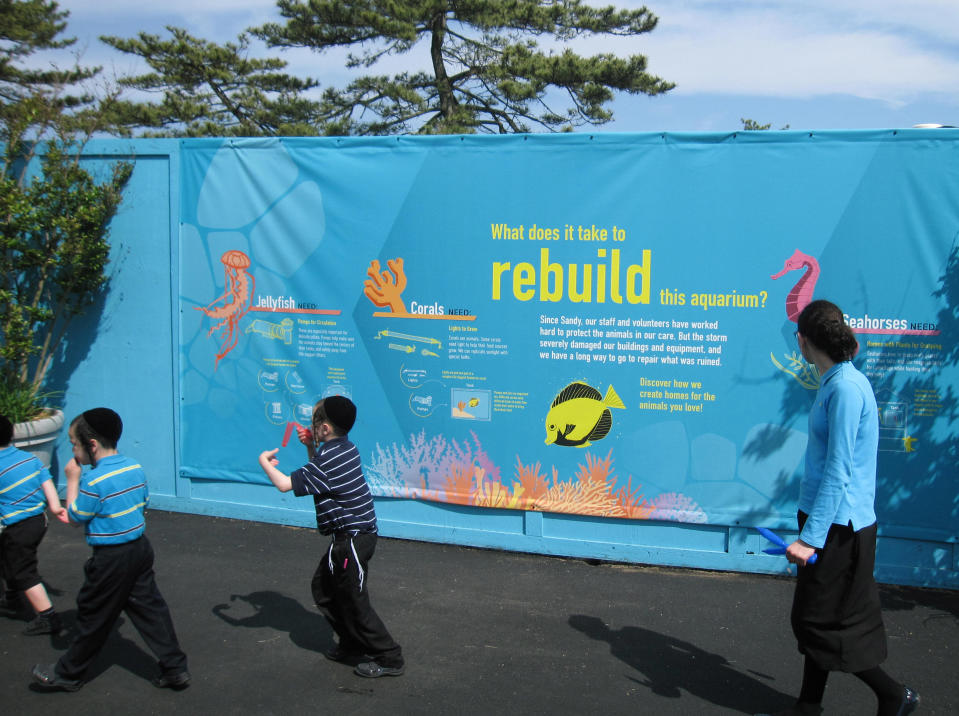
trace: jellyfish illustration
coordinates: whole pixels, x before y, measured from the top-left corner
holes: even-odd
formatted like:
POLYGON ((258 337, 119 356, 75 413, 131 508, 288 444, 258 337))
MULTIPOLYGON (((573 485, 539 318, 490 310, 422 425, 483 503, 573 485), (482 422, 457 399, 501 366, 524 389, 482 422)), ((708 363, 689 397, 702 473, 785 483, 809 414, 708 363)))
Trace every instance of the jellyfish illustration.
POLYGON ((238 340, 237 329, 239 321, 251 308, 255 282, 254 277, 245 270, 251 265, 249 257, 240 250, 228 250, 220 258, 224 266, 225 278, 225 292, 206 307, 195 307, 210 317, 218 321, 208 332, 208 337, 218 330, 221 344, 216 356, 215 371, 220 359, 226 356, 236 345, 238 340))

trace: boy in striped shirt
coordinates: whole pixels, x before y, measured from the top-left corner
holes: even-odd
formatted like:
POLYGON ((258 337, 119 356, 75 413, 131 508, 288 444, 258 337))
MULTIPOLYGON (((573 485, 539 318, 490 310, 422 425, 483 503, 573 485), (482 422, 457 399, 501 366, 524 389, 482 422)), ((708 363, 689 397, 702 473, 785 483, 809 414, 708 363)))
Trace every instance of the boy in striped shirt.
POLYGON ((68 432, 74 457, 64 468, 67 479, 67 511, 63 520, 84 524, 87 542, 92 546, 92 555, 85 565, 85 579, 77 598, 77 633, 66 653, 55 664, 34 666, 33 677, 37 683, 49 690, 75 691, 82 686, 86 672, 101 650, 121 613, 125 613, 148 646, 158 658, 160 674, 151 681, 157 687, 179 690, 188 687, 190 680, 185 655, 180 648, 167 604, 156 586, 153 569, 154 552, 145 534, 144 511, 148 501, 147 481, 142 467, 135 461, 118 453, 116 446, 122 432, 122 420, 109 408, 96 408, 83 413, 72 421, 68 432), (90 465, 91 469, 81 475, 81 465, 90 465))
POLYGON ((259 464, 274 485, 282 492, 292 491, 297 496, 311 495, 314 500, 318 530, 321 534, 333 536, 329 547, 317 568, 311 585, 314 598, 339 638, 339 643, 324 654, 331 660, 355 665, 354 672, 363 677, 399 676, 404 673, 405 665, 400 645, 395 642, 370 603, 368 588, 368 564, 373 555, 377 540, 377 528, 373 500, 362 470, 359 452, 347 436, 356 419, 356 407, 347 397, 332 396, 319 401, 314 407, 311 430, 299 429, 299 439, 307 448, 310 462, 288 475, 277 469, 276 449, 265 451, 259 455, 259 464))
POLYGON ((9 591, 0 604, 0 615, 16 618, 20 613, 19 594, 24 595, 35 613, 35 617, 23 631, 28 635, 57 634, 63 629, 61 619, 54 609, 38 571, 37 549, 47 530, 46 506, 54 514, 61 518, 64 511, 49 472, 36 457, 11 445, 14 428, 7 416, 0 416, 0 574, 9 591))

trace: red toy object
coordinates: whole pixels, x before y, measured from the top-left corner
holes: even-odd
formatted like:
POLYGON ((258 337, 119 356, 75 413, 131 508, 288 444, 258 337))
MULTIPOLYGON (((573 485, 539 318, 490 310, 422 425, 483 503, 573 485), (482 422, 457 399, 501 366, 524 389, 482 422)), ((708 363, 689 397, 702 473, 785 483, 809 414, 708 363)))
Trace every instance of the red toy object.
POLYGON ((291 421, 287 423, 283 438, 281 445, 283 447, 287 447, 291 436, 295 428, 306 429, 297 422, 291 421))

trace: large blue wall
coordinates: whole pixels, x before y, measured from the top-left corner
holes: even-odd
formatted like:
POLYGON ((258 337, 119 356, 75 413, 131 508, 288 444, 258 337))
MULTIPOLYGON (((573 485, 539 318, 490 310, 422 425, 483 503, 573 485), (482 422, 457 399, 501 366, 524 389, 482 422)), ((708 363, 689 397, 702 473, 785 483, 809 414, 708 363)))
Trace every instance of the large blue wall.
MULTIPOLYGON (((111 227, 111 286, 101 302, 72 326, 66 347, 51 374, 51 389, 64 388, 64 408, 68 419, 82 410, 99 405, 110 405, 122 415, 125 424, 123 449, 149 467, 152 508, 302 526, 313 526, 312 501, 293 498, 265 485, 182 476, 180 454, 179 318, 180 154, 182 144, 177 140, 104 140, 90 143, 84 162, 98 171, 119 158, 136 162, 122 208, 111 227)), ((479 509, 450 504, 401 499, 377 498, 381 534, 387 536, 549 554, 684 567, 764 573, 783 573, 783 559, 762 554, 763 540, 746 526, 607 519, 516 510, 479 509)), ((959 588, 959 554, 954 523, 950 535, 925 533, 922 514, 912 515, 911 525, 883 529, 881 513, 877 576, 882 582, 959 588)), ((955 472, 941 475, 942 499, 955 504, 955 472)), ((64 435, 60 441, 54 468, 70 458, 70 447, 64 435)), ((251 446, 249 459, 253 471, 259 446, 251 446)), ((953 141, 959 146, 959 133, 952 134, 953 141)))

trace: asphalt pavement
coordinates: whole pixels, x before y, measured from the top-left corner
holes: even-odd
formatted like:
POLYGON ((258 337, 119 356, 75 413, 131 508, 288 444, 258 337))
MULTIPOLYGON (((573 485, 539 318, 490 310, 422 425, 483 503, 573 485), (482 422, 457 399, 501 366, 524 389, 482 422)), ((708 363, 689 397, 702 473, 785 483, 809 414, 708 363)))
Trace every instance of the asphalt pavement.
MULTIPOLYGON (((40 570, 69 630, 57 637, 21 635, 25 622, 0 618, 0 707, 4 714, 283 714, 614 714, 748 714, 785 708, 798 693, 802 663, 788 624, 792 578, 616 564, 381 538, 367 578, 374 605, 405 651, 406 675, 367 680, 322 655, 333 642, 331 629, 313 605, 308 582, 328 542, 314 530, 194 515, 150 511, 147 531, 156 551, 157 582, 168 602, 192 673, 192 686, 178 693, 151 686, 157 662, 124 616, 80 692, 42 693, 30 684, 33 664, 54 662, 69 643, 83 563, 90 553, 79 528, 53 522, 40 550, 40 570)), ((922 694, 921 714, 959 714, 959 591, 881 585, 889 646, 888 671, 922 694)), ((849 674, 831 674, 824 704, 826 714, 870 716, 876 712, 872 693, 849 674)))

